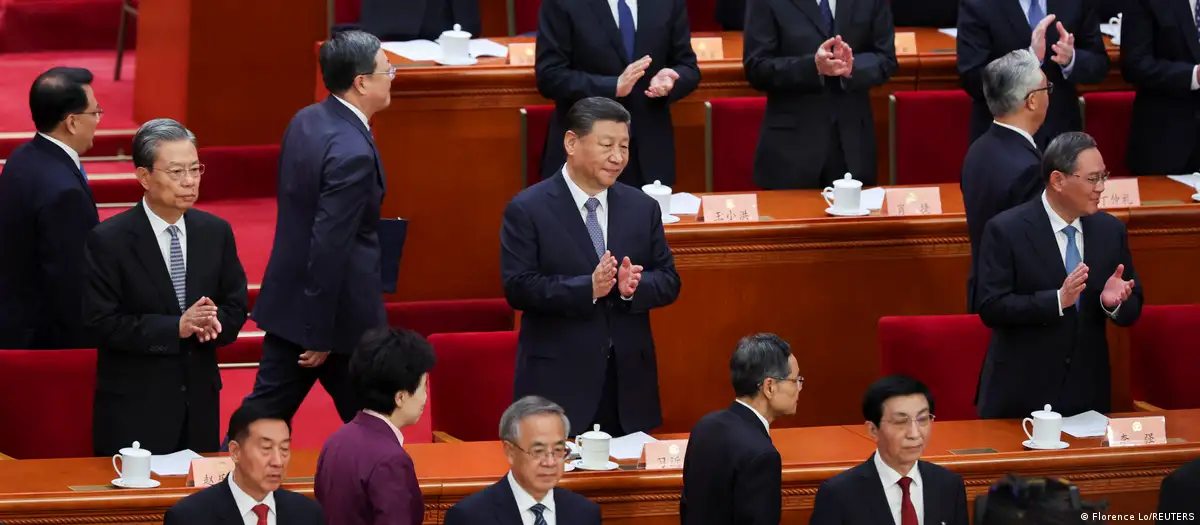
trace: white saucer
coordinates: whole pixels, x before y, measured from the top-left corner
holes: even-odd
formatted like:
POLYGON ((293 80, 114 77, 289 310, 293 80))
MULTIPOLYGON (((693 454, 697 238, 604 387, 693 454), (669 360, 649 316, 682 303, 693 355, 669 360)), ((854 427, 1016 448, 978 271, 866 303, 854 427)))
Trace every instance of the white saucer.
POLYGON ((870 209, 862 208, 855 212, 843 212, 835 210, 832 206, 824 211, 830 215, 845 217, 850 217, 865 216, 870 214, 870 209))
POLYGON ((1194 201, 1200 201, 1200 193, 1197 193, 1193 195, 1192 198, 1194 201))
POLYGON ((600 471, 616 470, 619 466, 617 463, 610 461, 607 462, 605 468, 599 469, 590 468, 583 466, 582 460, 573 460, 569 465, 576 468, 583 470, 602 470, 600 471))
POLYGON ((680 218, 676 216, 672 215, 663 215, 662 220, 664 224, 671 224, 679 222, 680 218))
POLYGON ((151 479, 145 484, 138 484, 134 485, 125 483, 120 477, 116 479, 112 480, 111 484, 119 488, 142 489, 148 489, 155 488, 160 486, 160 481, 151 479))
POLYGON ((572 462, 568 462, 564 463, 564 472, 570 472, 575 470, 576 468, 573 461, 572 462))
POLYGON ((438 64, 448 66, 465 66, 474 65, 478 63, 477 59, 473 57, 460 58, 456 59, 448 59, 443 57, 434 60, 438 64))
POLYGON ((1027 448, 1038 450, 1059 450, 1063 449, 1068 448, 1069 444, 1065 442, 1060 441, 1056 444, 1049 446, 1036 446, 1032 440, 1026 440, 1021 444, 1027 448))

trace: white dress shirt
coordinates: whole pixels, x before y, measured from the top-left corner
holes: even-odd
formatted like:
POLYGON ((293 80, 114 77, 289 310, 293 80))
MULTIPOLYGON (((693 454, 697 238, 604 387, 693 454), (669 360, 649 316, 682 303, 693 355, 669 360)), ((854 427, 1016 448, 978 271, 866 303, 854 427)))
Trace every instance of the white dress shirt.
POLYGON ((912 479, 909 489, 911 502, 916 512, 919 525, 924 525, 923 500, 923 480, 916 462, 907 474, 901 475, 883 461, 878 451, 875 452, 873 460, 879 475, 891 513, 896 525, 900 525, 903 496, 903 490, 898 483, 902 477, 906 476, 912 479))
POLYGON ((1019 134, 1028 140, 1031 145, 1036 149, 1038 149, 1033 137, 1026 131, 1020 128, 1004 123, 993 120, 993 124, 1013 131, 1019 134))
POLYGON ((351 110, 362 122, 365 128, 370 130, 370 126, 367 118, 364 113, 355 106, 342 98, 335 95, 334 98, 343 104, 351 110))
POLYGON ((739 399, 734 400, 740 404, 744 406, 750 410, 756 415, 768 432, 769 432, 769 423, 764 416, 755 409, 750 405, 744 402, 739 399))
MULTIPOLYGON (((162 256, 167 269, 169 270, 171 266, 170 256, 171 236, 168 229, 171 224, 168 223, 153 212, 144 197, 142 205, 159 245, 162 256)), ((184 263, 184 268, 186 273, 188 247, 187 245, 186 224, 182 214, 180 218, 173 224, 179 228, 179 240, 184 263)))
MULTIPOLYGON (((1066 264, 1066 251, 1068 243, 1067 234, 1063 231, 1068 225, 1049 204, 1045 191, 1042 192, 1041 199, 1050 222, 1051 227, 1055 233, 1055 237, 1064 269, 1066 264)), ((1085 248, 1081 220, 1077 217, 1070 225, 1076 228, 1075 239, 1081 262, 1085 261, 1085 248)), ((1063 316, 1063 309, 1061 299, 1062 289, 1060 288, 1057 293, 1059 300, 1059 315, 1063 316)), ((1101 302, 1102 309, 1111 316, 1115 316, 1121 305, 1110 312, 1101 302)), ((1073 268, 1065 270, 1070 274, 1073 268)))
MULTIPOLYGON (((1073 52, 1070 62, 1065 66, 1061 66, 1064 78, 1069 78, 1070 73, 1073 69, 1076 53, 1073 52)), ((1023 14, 1027 19, 1029 10, 1032 0, 1018 0, 1023 14)), ((1044 57, 1047 59, 1055 55, 1052 47, 1056 42, 1047 41, 1045 44, 1045 52, 1044 57)), ((1037 0, 1043 14, 1048 16, 1047 7, 1047 0, 1037 0)), ((1028 49, 1037 56, 1032 46, 1028 49)), ((1034 21, 1033 24, 1036 25, 1039 21, 1034 21)))
POLYGON ((78 152, 64 143, 49 135, 44 133, 38 132, 38 134, 47 140, 63 149, 73 161, 78 168, 81 168, 81 161, 78 152))
POLYGON ((242 518, 245 525, 258 525, 258 518, 253 509, 256 505, 263 504, 268 506, 267 521, 267 525, 277 525, 277 513, 276 504, 273 492, 269 493, 262 501, 257 501, 240 488, 235 481, 233 471, 229 476, 229 481, 228 485, 232 494, 238 509, 239 514, 242 518))
MULTIPOLYGON (((638 25, 638 5, 637 0, 625 0, 631 12, 634 23, 635 32, 638 25)), ((618 6, 618 0, 608 0, 609 5, 618 29, 620 28, 620 24, 618 6)))
POLYGON ((544 498, 540 501, 536 501, 526 490, 517 483, 511 471, 507 474, 507 479, 515 499, 516 504, 520 514, 523 525, 534 525, 536 515, 529 509, 540 502, 545 508, 542 515, 547 525, 556 525, 556 511, 553 490, 548 491, 544 498))
MULTIPOLYGON (((590 196, 577 185, 568 174, 565 163, 561 170, 567 186, 586 227, 588 211, 586 207, 586 203, 591 196, 590 196)), ((608 189, 605 189, 593 196, 600 202, 595 211, 599 225, 602 232, 605 246, 607 249, 608 233, 608 204, 607 199, 608 189)))

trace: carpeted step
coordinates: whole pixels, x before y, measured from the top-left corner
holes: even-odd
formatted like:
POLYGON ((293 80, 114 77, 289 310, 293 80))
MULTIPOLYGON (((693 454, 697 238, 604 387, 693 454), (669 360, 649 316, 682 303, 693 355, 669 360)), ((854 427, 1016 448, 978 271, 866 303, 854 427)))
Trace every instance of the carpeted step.
MULTIPOLYGON (((135 53, 127 53, 123 64, 121 80, 114 82, 115 54, 111 51, 75 51, 28 53, 0 53, 0 132, 16 132, 21 134, 18 144, 33 134, 34 127, 28 105, 28 93, 33 82, 40 74, 53 67, 62 66, 80 67, 90 70, 94 76, 92 87, 99 104, 104 110, 103 118, 99 124, 97 142, 101 142, 100 136, 116 132, 125 136, 116 142, 116 147, 95 149, 86 153, 92 156, 110 156, 118 147, 128 151, 133 132, 141 124, 133 119, 133 89, 136 58, 135 53)), ((0 158, 6 158, 13 145, 6 150, 0 150, 0 158)), ((65 29, 55 30, 54 35, 61 34, 65 29)))
MULTIPOLYGON (((94 145, 84 156, 88 159, 126 159, 130 156, 132 142, 136 129, 129 129, 125 130, 98 130, 94 139, 94 145)), ((29 141, 35 133, 32 132, 9 132, 0 134, 0 161, 7 159, 17 147, 29 141)), ((28 127, 33 127, 30 123, 28 127)))
MULTIPOLYGON (((121 13, 122 0, 0 0, 0 53, 17 53, 43 51, 76 50, 107 50, 113 53, 114 58, 121 13)), ((133 49, 136 43, 137 17, 132 16, 127 20, 126 39, 126 49, 133 49)))

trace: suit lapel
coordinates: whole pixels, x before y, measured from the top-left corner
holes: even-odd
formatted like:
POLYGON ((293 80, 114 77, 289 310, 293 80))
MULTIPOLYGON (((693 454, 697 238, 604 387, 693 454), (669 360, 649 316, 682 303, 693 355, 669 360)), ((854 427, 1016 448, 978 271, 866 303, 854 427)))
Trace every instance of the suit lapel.
MULTIPOLYGON (((612 253, 614 257, 620 257, 629 254, 624 249, 620 233, 624 231, 624 217, 615 211, 621 206, 622 201, 618 186, 622 183, 616 183, 608 189, 607 198, 607 234, 606 249, 612 253)), ((617 259, 618 267, 620 266, 621 260, 617 259)))
POLYGON ((834 16, 834 25, 838 34, 842 36, 843 40, 849 40, 850 36, 847 34, 854 26, 848 23, 844 25, 839 24, 838 21, 845 20, 850 20, 854 12, 856 0, 837 0, 834 16))
MULTIPOLYGON (((1008 22, 1015 34, 1023 35, 1022 39, 1023 45, 1027 46, 1031 43, 1032 37, 1032 28, 1029 23, 1026 13, 1022 12, 1020 4, 1017 0, 993 0, 998 2, 998 6, 1004 17, 1008 22)), ((1047 47, 1053 43, 1047 37, 1047 47)))
POLYGON ((648 49, 650 45, 649 38, 666 30, 660 16, 667 5, 659 2, 642 1, 638 3, 638 10, 636 17, 635 47, 633 56, 635 60, 649 54, 648 49))
POLYGON ((1200 40, 1198 40, 1197 35, 1195 20, 1189 0, 1170 0, 1177 12, 1177 16, 1184 20, 1183 35, 1194 59, 1200 61, 1200 40))
MULTIPOLYGON (((829 30, 816 0, 792 0, 799 10, 807 16, 825 39, 830 37, 829 30)), ((841 8, 836 11, 841 12, 841 8)), ((837 19, 835 15, 835 24, 837 19)))
MULTIPOLYGON (((229 486, 229 477, 227 476, 225 481, 220 485, 219 494, 219 501, 216 513, 223 518, 223 523, 243 523, 244 520, 240 514, 235 500, 229 486)), ((277 520, 278 523, 289 523, 281 519, 283 518, 277 514, 280 508, 278 497, 276 498, 277 520)))
POLYGON ((94 197, 90 189, 90 186, 83 174, 79 166, 77 166, 69 154, 60 147, 44 137, 39 133, 34 135, 33 141, 39 148, 56 158, 72 171, 75 177, 75 181, 80 184, 94 204, 94 197))
POLYGON ((923 515, 923 522, 927 525, 939 525, 944 523, 939 511, 939 502, 943 500, 939 496, 941 492, 940 478, 929 468, 925 462, 918 460, 918 469, 921 475, 921 480, 924 485, 922 488, 923 515))
POLYGON ((1085 292, 1090 289, 1102 292, 1109 276, 1116 270, 1115 265, 1109 270, 1101 266, 1106 254, 1110 253, 1109 247, 1103 245, 1104 237, 1092 215, 1080 218, 1083 242, 1082 247, 1083 262, 1088 265, 1089 269, 1095 268, 1097 271, 1089 271, 1089 277, 1085 292))
POLYGON ((1039 196, 1026 204, 1030 208, 1024 216, 1028 224, 1026 236, 1042 261, 1046 266, 1054 269, 1054 282, 1059 283, 1065 280, 1067 274, 1054 232, 1050 226, 1049 218, 1039 196))
MULTIPOLYGON (((497 525, 522 525, 521 509, 517 508, 516 501, 506 476, 493 485, 492 497, 492 501, 496 511, 494 515, 496 520, 497 525)), ((561 519, 558 522, 566 523, 570 523, 561 519)))
MULTIPOLYGON (((587 0, 599 24, 601 30, 607 37, 613 49, 622 65, 628 65, 627 54, 617 24, 607 0, 587 0)), ((646 9, 650 6, 645 6, 639 5, 639 9, 646 9)), ((636 32, 635 34, 635 44, 637 41, 636 32)))
POLYGON ((147 273, 150 283, 154 287, 167 310, 174 314, 183 314, 180 310, 168 269, 164 260, 156 235, 151 226, 142 202, 140 201, 134 209, 130 224, 129 232, 132 237, 134 253, 136 257, 147 273))
POLYGON ((1055 14, 1055 22, 1048 27, 1045 36, 1046 50, 1045 56, 1047 60, 1055 54, 1052 47, 1059 39, 1059 34, 1057 30, 1057 24, 1061 22, 1069 33, 1073 29, 1066 24, 1072 19, 1067 8, 1067 4, 1060 0, 1046 0, 1046 15, 1055 14))
MULTIPOLYGON (((577 248, 582 252, 593 268, 599 264, 599 258, 596 253, 589 234, 582 218, 580 209, 576 208, 574 200, 564 180, 565 175, 560 171, 547 194, 551 196, 553 210, 566 229, 569 235, 575 242, 577 248)), ((609 216, 610 222, 613 215, 610 210, 609 216)), ((611 221, 610 223, 610 237, 611 235, 611 221)))
POLYGON ((878 471, 874 465, 874 455, 861 465, 860 488, 866 504, 874 516, 874 523, 895 523, 883 488, 878 471))
POLYGON ((378 184, 386 191, 386 181, 379 153, 377 149, 373 135, 370 130, 364 127, 362 120, 341 102, 335 99, 334 95, 330 95, 324 102, 329 110, 353 126, 367 141, 370 145, 374 153, 378 184))

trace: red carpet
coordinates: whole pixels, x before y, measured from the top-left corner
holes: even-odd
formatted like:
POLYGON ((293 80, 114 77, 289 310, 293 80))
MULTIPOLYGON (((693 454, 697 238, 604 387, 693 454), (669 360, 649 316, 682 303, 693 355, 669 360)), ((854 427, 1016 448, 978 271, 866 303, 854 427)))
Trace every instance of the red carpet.
MULTIPOLYGON (((89 69, 95 76, 93 87, 100 105, 105 111, 98 130, 136 130, 137 126, 132 116, 133 96, 133 82, 136 58, 134 53, 127 53, 120 82, 112 80, 115 67, 115 51, 72 51, 11 54, 0 54, 0 132, 32 132, 34 128, 28 108, 28 93, 34 79, 47 69, 57 66, 83 67, 89 69)), ((88 155, 93 156, 104 154, 92 150, 88 155)), ((125 150, 130 147, 125 141, 125 150)), ((27 135, 19 141, 27 140, 27 135)), ((60 35, 62 31, 54 33, 60 35)))
MULTIPOLYGON (((0 53, 31 52, 57 50, 108 50, 115 53, 122 0, 0 0, 0 53)), ((131 49, 136 40, 137 17, 130 17, 127 28, 126 48, 131 49)))

